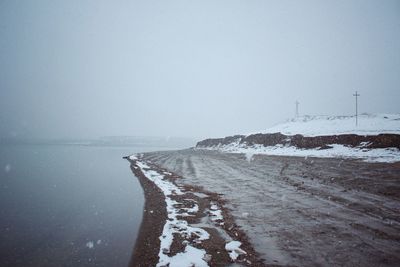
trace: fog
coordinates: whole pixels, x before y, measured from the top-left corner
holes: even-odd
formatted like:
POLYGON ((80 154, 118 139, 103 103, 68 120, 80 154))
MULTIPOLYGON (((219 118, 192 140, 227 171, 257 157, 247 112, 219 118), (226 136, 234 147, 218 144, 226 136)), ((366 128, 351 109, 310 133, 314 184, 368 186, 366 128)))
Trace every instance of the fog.
POLYGON ((84 138, 119 135, 145 136, 214 137, 251 132, 269 127, 295 115, 295 101, 300 101, 299 114, 354 115, 354 90, 360 92, 359 112, 378 113, 400 113, 400 1, 219 1, 0 1, 0 137, 84 138))

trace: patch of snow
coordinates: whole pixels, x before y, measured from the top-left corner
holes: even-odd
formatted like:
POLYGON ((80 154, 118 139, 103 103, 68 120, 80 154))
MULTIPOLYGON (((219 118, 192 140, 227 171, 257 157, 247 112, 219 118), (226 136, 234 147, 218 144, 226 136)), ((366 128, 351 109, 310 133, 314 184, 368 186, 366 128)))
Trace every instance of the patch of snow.
MULTIPOLYGON (((192 246, 188 245, 187 245, 184 252, 178 253, 170 258, 168 267, 188 267, 190 266, 203 267, 209 266, 205 260, 203 260, 207 258, 205 250, 196 248, 192 246)), ((161 265, 164 266, 168 266, 166 265, 161 265)))
POLYGON ((209 213, 210 213, 211 220, 215 222, 216 221, 221 220, 219 221, 223 221, 222 211, 219 208, 216 204, 212 203, 210 209, 209 213))
POLYGON ((142 162, 138 161, 137 162, 137 166, 141 169, 143 173, 146 177, 157 185, 163 192, 165 196, 168 196, 173 194, 176 195, 182 195, 183 193, 179 188, 172 183, 167 180, 164 180, 164 176, 153 170, 146 164, 142 162))
POLYGON ((242 242, 236 241, 230 241, 225 245, 225 249, 229 252, 230 258, 234 261, 236 260, 239 255, 247 254, 244 250, 240 249, 241 243, 242 242))
POLYGON ((195 202, 193 206, 194 207, 188 208, 179 208, 183 211, 185 211, 185 213, 182 213, 179 215, 183 216, 181 215, 186 216, 192 216, 188 213, 197 213, 199 211, 199 207, 195 202))
POLYGON ((130 155, 129 158, 131 160, 137 160, 138 159, 136 155, 134 154, 132 155, 130 155))
POLYGON ((274 133, 281 132, 282 134, 289 135, 301 134, 305 136, 319 136, 330 135, 347 134, 370 135, 375 135, 385 133, 400 134, 400 114, 362 114, 358 116, 358 127, 355 123, 355 116, 302 116, 274 126, 268 129, 257 132, 255 133, 274 133))

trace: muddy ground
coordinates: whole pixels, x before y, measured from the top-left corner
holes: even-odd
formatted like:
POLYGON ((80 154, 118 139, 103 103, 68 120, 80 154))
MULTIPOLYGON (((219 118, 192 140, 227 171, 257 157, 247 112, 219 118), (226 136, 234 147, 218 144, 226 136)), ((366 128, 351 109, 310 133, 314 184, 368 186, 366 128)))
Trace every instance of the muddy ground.
POLYGON ((249 161, 243 154, 230 154, 204 150, 189 149, 177 151, 145 153, 142 157, 181 176, 175 183, 182 185, 201 186, 206 190, 221 194, 235 221, 249 238, 256 251, 260 254, 266 264, 302 266, 400 266, 400 164, 368 163, 354 160, 286 157, 256 155, 249 161))
MULTIPOLYGON (((209 235, 209 239, 198 242, 190 236, 180 235, 174 235, 173 241, 170 249, 167 255, 172 256, 183 253, 187 244, 206 251, 207 258, 205 261, 211 266, 251 266, 264 267, 265 265, 250 243, 246 235, 238 228, 228 210, 224 208, 225 202, 217 193, 210 192, 196 186, 187 185, 180 187, 182 195, 170 195, 168 196, 176 202, 175 207, 182 211, 178 217, 185 221, 191 226, 199 227, 206 231, 209 235), (228 252, 225 248, 226 243, 233 240, 240 241, 241 245, 240 248, 244 250, 244 254, 240 254, 234 261, 230 258, 228 252), (213 218, 210 211, 211 206, 218 207, 222 214, 222 218, 213 218), (187 212, 187 208, 191 209, 197 204, 197 209, 187 212)), ((137 163, 137 159, 133 160, 125 157, 131 164, 131 170, 139 180, 144 190, 146 200, 140 231, 129 267, 156 266, 159 262, 160 237, 163 233, 163 228, 165 223, 168 218, 167 213, 164 193, 158 188, 156 184, 149 180, 137 163)), ((183 178, 165 170, 156 165, 149 163, 151 170, 161 174, 171 183, 176 184, 176 180, 183 180, 183 178)))

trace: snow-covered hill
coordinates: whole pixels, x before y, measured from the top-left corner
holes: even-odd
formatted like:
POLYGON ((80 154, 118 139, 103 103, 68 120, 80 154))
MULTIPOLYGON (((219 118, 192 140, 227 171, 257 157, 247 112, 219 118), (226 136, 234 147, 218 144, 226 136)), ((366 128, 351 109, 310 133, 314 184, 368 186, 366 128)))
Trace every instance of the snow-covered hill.
POLYGON ((319 136, 330 135, 347 134, 370 135, 375 135, 383 133, 387 133, 400 134, 400 114, 362 114, 358 116, 358 126, 356 126, 356 121, 355 116, 302 116, 298 118, 289 120, 288 121, 258 132, 265 133, 275 133, 279 132, 286 135, 290 135, 301 134, 305 136, 319 136))
POLYGON ((358 126, 355 125, 355 116, 305 116, 290 120, 286 122, 256 133, 245 135, 240 135, 216 139, 207 139, 197 143, 196 147, 200 149, 209 149, 232 153, 244 153, 249 160, 253 155, 258 154, 309 157, 307 156, 321 157, 357 158, 372 162, 395 162, 400 161, 400 137, 400 114, 361 114, 358 119, 358 126), (297 134, 302 136, 293 136, 297 134))

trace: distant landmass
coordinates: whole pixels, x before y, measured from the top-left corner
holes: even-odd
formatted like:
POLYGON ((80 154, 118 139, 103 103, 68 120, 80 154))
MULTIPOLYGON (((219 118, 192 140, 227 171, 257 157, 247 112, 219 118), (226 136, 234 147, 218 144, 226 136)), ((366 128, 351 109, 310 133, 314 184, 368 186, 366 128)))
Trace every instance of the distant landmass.
POLYGON ((126 146, 149 147, 182 148, 186 148, 191 147, 195 145, 195 140, 190 138, 180 137, 156 137, 134 136, 107 136, 103 137, 90 139, 69 138, 57 139, 26 138, 10 137, 4 138, 0 138, 0 144, 36 144, 59 145, 70 145, 93 146, 126 146))

